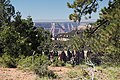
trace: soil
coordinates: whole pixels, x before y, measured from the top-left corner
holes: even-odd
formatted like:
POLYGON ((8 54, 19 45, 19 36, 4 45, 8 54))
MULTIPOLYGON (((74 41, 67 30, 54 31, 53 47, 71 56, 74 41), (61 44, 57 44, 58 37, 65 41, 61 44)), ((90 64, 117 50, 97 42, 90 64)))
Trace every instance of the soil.
POLYGON ((65 79, 70 80, 72 79, 66 79, 68 78, 68 74, 67 73, 72 70, 72 68, 64 67, 53 67, 49 66, 48 69, 51 70, 58 75, 58 78, 56 79, 52 79, 55 80, 67 80, 65 79))
MULTIPOLYGON (((0 68, 0 80, 36 80, 37 76, 32 72, 27 70, 21 70, 17 68, 0 68)), ((57 80, 64 80, 64 78, 65 78, 69 75, 66 73, 72 70, 78 70, 75 68, 61 67, 53 67, 49 66, 48 69, 51 70, 59 76, 59 79, 54 79, 57 80)), ((97 80, 110 80, 108 76, 110 74, 108 74, 102 70, 97 69, 99 70, 95 71, 95 73, 96 77, 100 78, 97 80)), ((116 76, 116 79, 114 80, 120 80, 120 74, 119 72, 116 76)))
POLYGON ((53 67, 49 66, 48 69, 51 70, 59 76, 63 76, 61 77, 66 76, 66 73, 71 70, 70 68, 62 67, 53 67))
POLYGON ((35 80, 36 78, 36 76, 33 72, 21 70, 17 68, 0 68, 0 80, 35 80))
MULTIPOLYGON (((17 68, 0 68, 0 80, 36 80, 37 77, 34 73, 27 70, 25 71, 26 70, 21 70, 17 68)), ((63 78, 64 77, 68 74, 65 74, 72 69, 69 68, 61 67, 51 67, 49 66, 48 68, 56 73, 58 76, 63 78)))

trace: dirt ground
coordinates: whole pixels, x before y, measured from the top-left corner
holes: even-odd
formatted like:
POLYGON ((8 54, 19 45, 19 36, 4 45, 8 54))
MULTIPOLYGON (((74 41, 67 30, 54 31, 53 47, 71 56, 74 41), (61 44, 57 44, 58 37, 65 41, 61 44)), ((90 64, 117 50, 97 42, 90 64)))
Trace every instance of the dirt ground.
MULTIPOLYGON (((17 68, 0 68, 0 80, 36 80, 36 75, 32 72, 21 70, 17 68)), ((60 67, 48 67, 49 69, 53 71, 57 74, 62 77, 65 77, 67 72, 70 71, 70 68, 60 67)))
POLYGON ((50 67, 49 65, 48 69, 53 71, 55 73, 60 77, 66 77, 68 75, 66 73, 71 70, 70 68, 62 67, 50 67))
MULTIPOLYGON (((36 80, 37 76, 32 72, 18 69, 19 68, 0 68, 0 80, 36 80)), ((51 70, 59 76, 59 79, 54 79, 57 80, 62 80, 67 79, 65 78, 69 75, 67 73, 72 70, 74 70, 78 71, 79 69, 78 68, 74 68, 62 67, 53 67, 49 66, 48 69, 51 70)), ((119 72, 114 78, 110 79, 109 79, 110 75, 111 74, 106 72, 109 70, 105 71, 103 70, 105 69, 98 69, 95 73, 96 77, 100 78, 98 80, 114 80, 112 79, 116 80, 120 80, 120 72, 119 71, 116 72, 119 72), (117 79, 114 79, 115 77, 117 79)), ((41 80, 40 78, 39 80, 41 80)))
MULTIPOLYGON (((0 68, 0 80, 36 80, 36 78, 37 76, 32 72, 21 70, 17 68, 0 68)), ((70 68, 60 67, 48 67, 49 69, 53 71, 57 74, 62 77, 65 77, 68 70, 69 72, 70 68)))
POLYGON ((0 68, 0 80, 35 80, 36 79, 36 75, 32 72, 31 72, 20 70, 16 68, 0 68))

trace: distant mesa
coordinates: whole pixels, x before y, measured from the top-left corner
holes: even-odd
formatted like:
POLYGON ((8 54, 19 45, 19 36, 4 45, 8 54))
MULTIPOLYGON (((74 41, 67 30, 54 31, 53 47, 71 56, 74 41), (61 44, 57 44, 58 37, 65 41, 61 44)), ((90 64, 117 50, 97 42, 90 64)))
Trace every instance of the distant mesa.
POLYGON ((62 33, 67 33, 73 31, 71 30, 76 30, 76 29, 80 30, 81 29, 85 29, 86 27, 84 26, 89 24, 89 22, 82 22, 79 24, 78 24, 74 22, 34 22, 35 24, 35 26, 40 27, 42 27, 46 30, 50 31, 53 37, 54 37, 59 34, 62 33))

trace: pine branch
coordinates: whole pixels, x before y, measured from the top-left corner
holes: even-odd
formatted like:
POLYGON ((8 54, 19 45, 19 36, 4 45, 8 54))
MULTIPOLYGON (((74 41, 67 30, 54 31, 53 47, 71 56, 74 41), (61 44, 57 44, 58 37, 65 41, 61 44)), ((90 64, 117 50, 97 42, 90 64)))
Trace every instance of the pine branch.
POLYGON ((101 24, 96 27, 91 33, 92 34, 94 34, 99 28, 100 27, 108 22, 108 20, 104 20, 101 24))

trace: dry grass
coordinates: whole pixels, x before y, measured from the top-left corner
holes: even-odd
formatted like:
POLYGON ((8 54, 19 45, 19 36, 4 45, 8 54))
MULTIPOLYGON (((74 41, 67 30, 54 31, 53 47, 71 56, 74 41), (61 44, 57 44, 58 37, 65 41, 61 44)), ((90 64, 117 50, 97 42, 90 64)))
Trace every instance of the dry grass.
MULTIPOLYGON (((74 68, 70 66, 60 67, 53 67, 49 66, 48 69, 51 70, 58 75, 57 79, 50 79, 47 77, 39 78, 35 78, 37 77, 34 73, 30 71, 20 70, 16 68, 0 68, 0 80, 78 80, 76 79, 83 80, 90 80, 91 77, 89 76, 91 75, 90 70, 91 68, 85 65, 81 65, 74 67, 74 68)), ((120 80, 120 67, 107 67, 97 66, 94 71, 95 76, 95 80, 120 80)))
MULTIPOLYGON (((90 80, 91 78, 91 74, 90 70, 93 69, 89 67, 84 65, 80 65, 73 68, 71 67, 51 67, 48 69, 52 70, 59 76, 58 79, 55 80, 78 80, 76 79, 83 80, 85 79, 90 80)), ((95 80, 120 80, 120 67, 107 67, 105 68, 101 66, 99 66, 95 68, 94 73, 95 80)))

